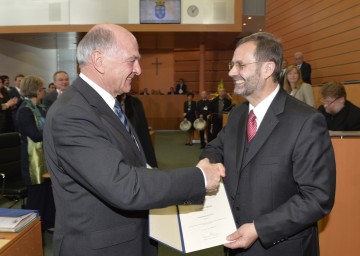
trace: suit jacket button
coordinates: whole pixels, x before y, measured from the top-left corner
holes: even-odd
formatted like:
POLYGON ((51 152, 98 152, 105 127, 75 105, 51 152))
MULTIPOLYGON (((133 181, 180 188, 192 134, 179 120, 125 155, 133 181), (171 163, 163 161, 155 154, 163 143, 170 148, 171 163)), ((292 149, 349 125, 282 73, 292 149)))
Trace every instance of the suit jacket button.
POLYGON ((241 209, 238 207, 236 207, 236 210, 239 211, 241 209))

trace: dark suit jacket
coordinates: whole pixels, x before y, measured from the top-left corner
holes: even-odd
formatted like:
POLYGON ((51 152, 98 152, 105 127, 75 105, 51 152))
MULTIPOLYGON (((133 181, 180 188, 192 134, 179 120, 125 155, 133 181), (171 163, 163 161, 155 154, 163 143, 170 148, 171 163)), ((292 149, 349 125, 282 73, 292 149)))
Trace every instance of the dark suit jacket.
POLYGON ((175 91, 176 94, 179 94, 181 93, 179 93, 179 91, 181 88, 183 92, 181 94, 182 94, 186 94, 187 92, 187 86, 184 84, 182 84, 182 88, 180 84, 177 84, 175 91))
POLYGON ((196 116, 196 102, 192 100, 189 108, 188 100, 187 102, 186 100, 183 105, 183 108, 185 114, 186 112, 185 118, 193 124, 197 117, 196 116))
MULTIPOLYGON (((149 132, 147 119, 146 118, 144 109, 141 101, 137 97, 127 94, 125 100, 125 113, 127 117, 130 121, 136 132, 140 140, 140 142, 144 150, 144 153, 148 164, 153 167, 158 167, 154 149, 149 132)), ((118 96, 118 101, 121 102, 121 96, 118 96)))
MULTIPOLYGON (((9 95, 11 99, 12 98, 15 97, 20 99, 21 97, 21 96, 18 90, 14 87, 10 87, 9 91, 9 95)), ((19 107, 21 104, 21 103, 19 104, 18 102, 19 107)))
MULTIPOLYGON (((71 87, 64 92, 60 98, 56 100, 48 112, 44 132, 44 146, 47 163, 52 179, 56 209, 56 220, 54 238, 54 255, 75 256, 83 255, 114 256, 122 255, 141 256, 157 255, 156 248, 151 245, 151 241, 148 235, 148 209, 191 202, 200 203, 204 200, 205 188, 203 175, 198 168, 185 168, 169 171, 150 170, 145 167, 145 158, 141 145, 139 150, 134 141, 114 112, 97 93, 85 82, 81 78, 77 78, 71 87)), ((134 136, 139 139, 134 131, 134 136)))
MULTIPOLYGON (((216 97, 210 101, 210 113, 219 113, 219 98, 218 96, 216 97)), ((227 98, 224 98, 224 101, 223 112, 229 112, 231 110, 232 106, 232 101, 227 98)))
POLYGON ((312 84, 311 81, 311 65, 309 63, 303 62, 300 69, 301 71, 302 79, 305 83, 312 84))
POLYGON ((16 87, 10 87, 9 95, 11 99, 15 97, 19 99, 18 100, 16 107, 11 109, 12 111, 12 115, 13 123, 15 131, 18 131, 18 129, 16 121, 16 116, 17 112, 21 105, 23 101, 23 99, 20 94, 16 87))
POLYGON ((207 118, 207 114, 208 116, 211 112, 210 111, 210 100, 207 99, 205 100, 200 99, 197 103, 197 115, 203 115, 203 119, 206 120, 207 118))
POLYGON ((332 209, 335 193, 335 163, 333 150, 324 118, 317 110, 304 104, 280 89, 270 106, 253 140, 248 145, 246 134, 246 127, 248 115, 248 104, 244 103, 232 110, 227 124, 221 131, 216 139, 209 143, 202 153, 201 158, 207 157, 213 162, 223 162, 227 171, 224 182, 237 226, 254 221, 259 238, 248 250, 234 250, 231 255, 260 256, 316 256, 318 251, 317 221, 328 213, 332 209))
POLYGON ((54 102, 57 98, 58 94, 57 90, 52 91, 51 93, 47 93, 44 98, 43 103, 48 109, 54 102))
MULTIPOLYGON (((18 130, 21 136, 21 167, 22 177, 24 184, 28 186, 33 185, 31 181, 29 170, 29 161, 28 146, 28 142, 27 138, 29 137, 33 142, 39 142, 43 141, 43 132, 37 128, 37 127, 34 115, 30 108, 26 107, 26 102, 23 102, 19 109, 17 113, 16 120, 18 130)), ((42 113, 44 117, 46 113, 42 113)))
POLYGON ((346 100, 344 106, 337 114, 333 115, 327 113, 323 105, 320 106, 318 110, 324 115, 326 120, 328 129, 334 131, 360 131, 360 108, 350 102, 350 101, 346 100))

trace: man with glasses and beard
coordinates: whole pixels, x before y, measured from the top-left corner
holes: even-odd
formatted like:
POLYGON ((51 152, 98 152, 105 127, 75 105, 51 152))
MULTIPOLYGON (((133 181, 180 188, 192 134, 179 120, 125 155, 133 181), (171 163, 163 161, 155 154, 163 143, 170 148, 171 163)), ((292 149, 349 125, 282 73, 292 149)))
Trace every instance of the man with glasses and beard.
POLYGON ((226 126, 221 130, 216 139, 207 144, 200 158, 207 158, 213 163, 224 163, 227 173, 224 182, 235 221, 238 229, 227 237, 229 243, 224 245, 228 248, 227 255, 246 256, 312 256, 319 255, 319 247, 317 221, 329 213, 333 207, 335 194, 335 160, 332 146, 324 117, 315 109, 306 105, 288 94, 279 86, 278 78, 281 68, 283 52, 281 43, 269 33, 260 32, 241 39, 238 43, 229 66, 229 76, 233 79, 235 87, 234 92, 246 98, 248 102, 239 105, 232 110, 226 126))

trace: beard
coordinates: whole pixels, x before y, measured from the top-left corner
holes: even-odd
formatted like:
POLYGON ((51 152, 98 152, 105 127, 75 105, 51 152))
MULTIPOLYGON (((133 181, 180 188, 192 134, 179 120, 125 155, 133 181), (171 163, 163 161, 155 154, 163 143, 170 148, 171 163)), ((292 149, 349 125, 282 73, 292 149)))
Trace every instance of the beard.
POLYGON ((235 86, 234 88, 234 92, 237 96, 238 95, 245 97, 248 96, 252 94, 259 88, 263 86, 264 85, 260 85, 260 69, 257 68, 254 74, 245 79, 239 75, 238 78, 240 77, 243 82, 241 84, 237 84, 237 80, 235 77, 234 82, 235 86))

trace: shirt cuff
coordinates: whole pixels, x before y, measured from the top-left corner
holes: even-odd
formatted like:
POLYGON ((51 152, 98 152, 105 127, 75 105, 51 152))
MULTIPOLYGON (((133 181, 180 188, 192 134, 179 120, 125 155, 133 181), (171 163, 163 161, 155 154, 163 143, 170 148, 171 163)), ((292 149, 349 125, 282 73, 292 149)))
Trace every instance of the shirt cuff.
POLYGON ((204 170, 202 168, 198 167, 201 171, 203 175, 204 179, 205 189, 207 186, 206 176, 204 170))

